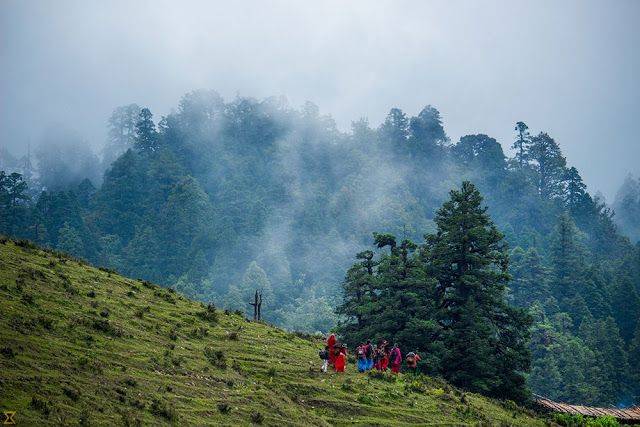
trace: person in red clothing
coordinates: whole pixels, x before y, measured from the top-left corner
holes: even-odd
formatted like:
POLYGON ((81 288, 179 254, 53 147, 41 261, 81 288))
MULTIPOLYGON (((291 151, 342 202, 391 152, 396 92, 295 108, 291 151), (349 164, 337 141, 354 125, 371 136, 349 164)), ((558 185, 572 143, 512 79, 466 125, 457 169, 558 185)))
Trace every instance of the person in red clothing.
POLYGON ((402 357, 401 352, 397 344, 394 344, 394 345, 390 353, 390 359, 391 371, 396 374, 400 372, 400 368, 402 363, 402 357))
POLYGON ((383 351, 382 360, 381 358, 380 365, 380 370, 385 372, 388 368, 389 364, 389 359, 390 355, 389 351, 386 347, 381 351, 383 351))
POLYGON ((347 359, 346 350, 346 346, 343 345, 343 346, 340 350, 337 357, 336 356, 334 367, 336 372, 345 372, 345 370, 347 359))
POLYGON ((327 340, 327 344, 329 353, 329 365, 333 366, 335 362, 336 357, 336 353, 334 349, 336 343, 336 339, 335 334, 331 334, 328 338, 327 340))
POLYGON ((374 351, 374 366, 376 370, 381 371, 386 370, 388 362, 388 357, 385 364, 384 360, 387 355, 386 350, 387 341, 380 340, 374 351))

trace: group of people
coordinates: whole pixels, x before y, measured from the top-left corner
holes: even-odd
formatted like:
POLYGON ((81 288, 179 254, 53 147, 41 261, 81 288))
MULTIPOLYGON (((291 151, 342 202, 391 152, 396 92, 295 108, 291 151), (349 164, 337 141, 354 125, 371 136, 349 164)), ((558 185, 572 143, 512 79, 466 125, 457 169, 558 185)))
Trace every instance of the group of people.
MULTIPOLYGON (((388 341, 381 339, 375 347, 369 339, 365 343, 361 343, 355 348, 356 364, 359 372, 365 372, 374 369, 381 371, 385 371, 389 369, 396 374, 400 372, 403 360, 401 351, 397 343, 390 347, 388 341)), ((330 366, 337 372, 344 372, 347 364, 347 345, 338 343, 335 335, 331 334, 327 339, 325 349, 320 351, 319 355, 323 362, 322 371, 327 372, 330 366)), ((416 372, 418 363, 421 359, 417 352, 409 352, 405 358, 405 365, 411 371, 416 372)))

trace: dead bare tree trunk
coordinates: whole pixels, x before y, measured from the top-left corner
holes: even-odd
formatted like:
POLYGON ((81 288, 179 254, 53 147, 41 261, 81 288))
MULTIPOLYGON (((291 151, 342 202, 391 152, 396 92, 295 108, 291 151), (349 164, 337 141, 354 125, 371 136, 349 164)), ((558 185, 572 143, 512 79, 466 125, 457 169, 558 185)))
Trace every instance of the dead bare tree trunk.
POLYGON ((262 291, 258 294, 257 307, 257 320, 261 320, 261 314, 262 296, 262 291))
POLYGON ((252 306, 254 310, 253 315, 253 320, 259 320, 259 297, 258 290, 256 290, 255 293, 254 298, 254 302, 252 302, 248 303, 252 306))

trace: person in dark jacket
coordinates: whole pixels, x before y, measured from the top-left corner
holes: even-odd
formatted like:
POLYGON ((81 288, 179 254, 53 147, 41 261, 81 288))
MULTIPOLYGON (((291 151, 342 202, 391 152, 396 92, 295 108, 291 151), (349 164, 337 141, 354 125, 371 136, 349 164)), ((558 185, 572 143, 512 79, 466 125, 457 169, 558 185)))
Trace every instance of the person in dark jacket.
POLYGON ((319 355, 323 363, 321 368, 322 372, 326 373, 328 368, 329 362, 330 357, 329 346, 325 346, 324 350, 319 351, 319 355))

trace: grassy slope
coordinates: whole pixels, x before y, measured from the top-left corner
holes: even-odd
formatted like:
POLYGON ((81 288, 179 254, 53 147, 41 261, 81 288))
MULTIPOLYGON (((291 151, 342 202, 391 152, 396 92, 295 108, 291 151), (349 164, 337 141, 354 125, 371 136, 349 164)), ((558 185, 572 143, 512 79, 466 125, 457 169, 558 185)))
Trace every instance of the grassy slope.
POLYGON ((455 390, 440 382, 425 378, 413 382, 404 375, 379 379, 355 373, 351 364, 346 375, 318 373, 320 341, 302 338, 270 326, 247 321, 239 315, 218 313, 217 322, 203 319, 204 306, 155 285, 121 277, 36 248, 20 247, 10 240, 0 245, 0 373, 0 410, 16 410, 18 424, 74 424, 86 421, 90 424, 153 424, 172 423, 206 425, 246 425, 263 418, 263 424, 293 425, 364 424, 490 424, 537 425, 544 424, 512 406, 455 390), (215 366, 205 356, 205 347, 224 351, 227 368, 215 366))

